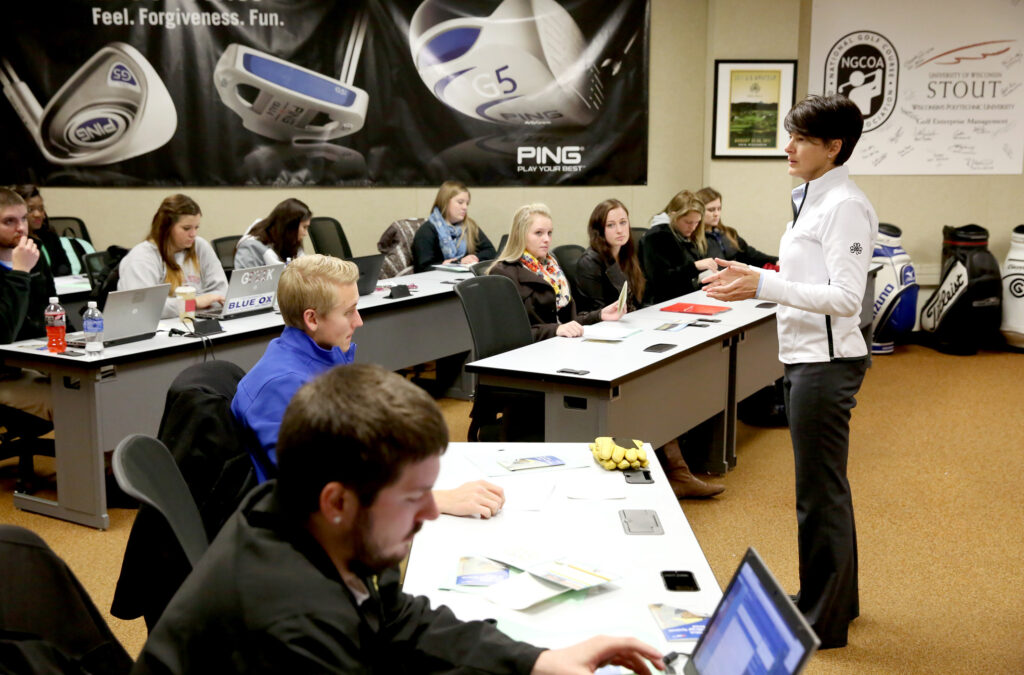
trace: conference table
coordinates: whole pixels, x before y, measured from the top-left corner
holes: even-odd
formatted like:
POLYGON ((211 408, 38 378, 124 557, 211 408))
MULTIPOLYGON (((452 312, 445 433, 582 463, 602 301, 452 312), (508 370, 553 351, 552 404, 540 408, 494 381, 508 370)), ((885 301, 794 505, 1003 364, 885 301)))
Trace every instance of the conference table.
POLYGON ((721 598, 721 590, 657 460, 650 459, 651 484, 626 484, 621 471, 606 471, 598 466, 585 443, 451 443, 442 459, 437 488, 452 488, 468 480, 484 478, 504 488, 507 500, 504 509, 489 520, 445 515, 424 525, 414 540, 402 588, 410 594, 427 596, 435 607, 444 603, 462 620, 496 619, 498 627, 511 637, 547 647, 560 648, 600 634, 634 636, 664 652, 690 652, 695 641, 667 642, 655 622, 648 605, 658 603, 709 616, 721 598), (596 587, 571 591, 520 610, 488 598, 488 588, 453 588, 461 557, 483 557, 509 551, 541 560, 562 560, 600 568, 612 581, 596 587), (621 509, 654 510, 665 533, 658 535, 627 535, 618 515, 621 509), (566 462, 564 466, 509 472, 497 460, 550 454, 566 462), (662 580, 661 571, 691 571, 698 584, 699 591, 667 591, 662 580))
MULTIPOLYGON (((230 361, 247 371, 260 359, 269 341, 280 334, 284 324, 279 313, 273 312, 221 321, 224 332, 202 339, 168 335, 170 328, 184 328, 178 319, 162 321, 158 333, 150 339, 109 347, 100 356, 50 354, 41 338, 0 346, 0 360, 9 365, 49 373, 55 432, 57 500, 16 492, 14 496, 15 507, 102 529, 110 526, 106 508, 104 453, 113 449, 120 440, 131 433, 157 434, 168 386, 184 368, 211 358, 230 361)), ((470 276, 440 270, 380 281, 376 292, 361 297, 357 306, 365 324, 355 333, 356 362, 378 363, 391 371, 471 351, 472 344, 464 313, 453 289, 453 281, 470 276), (387 298, 392 285, 410 285, 410 296, 395 299, 387 298)), ((470 377, 460 374, 458 385, 471 391, 470 377)))
POLYGON ((724 473, 735 464, 736 402, 781 377, 774 304, 754 300, 726 303, 709 299, 703 291, 699 291, 627 314, 619 321, 584 327, 582 338, 552 338, 467 364, 467 370, 478 375, 480 384, 539 392, 544 396, 544 441, 555 442, 591 440, 600 436, 620 436, 642 440, 658 447, 707 420, 713 420, 714 442, 705 465, 692 468, 712 473, 724 473), (710 316, 663 311, 666 307, 680 303, 723 307, 727 310, 710 316))

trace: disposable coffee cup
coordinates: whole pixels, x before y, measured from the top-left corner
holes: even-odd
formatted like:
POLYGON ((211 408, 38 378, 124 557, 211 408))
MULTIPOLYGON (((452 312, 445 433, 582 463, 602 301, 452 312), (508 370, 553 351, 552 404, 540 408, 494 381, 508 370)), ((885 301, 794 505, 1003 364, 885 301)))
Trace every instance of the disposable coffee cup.
POLYGON ((189 286, 180 286, 175 289, 175 295, 179 304, 179 317, 182 321, 188 319, 194 322, 196 310, 196 288, 189 286))

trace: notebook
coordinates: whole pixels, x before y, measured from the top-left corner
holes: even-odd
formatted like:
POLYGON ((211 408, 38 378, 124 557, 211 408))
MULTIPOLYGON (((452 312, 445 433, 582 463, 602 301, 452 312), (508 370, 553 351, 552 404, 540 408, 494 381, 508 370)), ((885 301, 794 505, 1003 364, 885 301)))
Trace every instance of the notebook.
POLYGON ((197 318, 223 320, 236 318, 269 311, 273 309, 277 286, 281 273, 285 267, 284 262, 261 267, 236 269, 232 273, 224 303, 221 307, 199 310, 195 313, 197 318))
MULTIPOLYGON (((122 291, 109 292, 103 311, 104 324, 103 343, 106 347, 147 339, 155 335, 170 288, 170 283, 122 291)), ((85 344, 85 333, 80 331, 67 335, 66 342, 69 347, 83 348, 85 344)))
POLYGON ((359 278, 357 282, 358 293, 361 296, 370 294, 375 291, 384 259, 384 254, 373 255, 351 258, 350 261, 356 264, 359 270, 359 278))
POLYGON ((729 584, 688 660, 680 667, 678 660, 672 664, 672 672, 688 675, 709 675, 732 673, 771 673, 777 675, 789 675, 801 672, 821 642, 753 548, 749 548, 729 584))

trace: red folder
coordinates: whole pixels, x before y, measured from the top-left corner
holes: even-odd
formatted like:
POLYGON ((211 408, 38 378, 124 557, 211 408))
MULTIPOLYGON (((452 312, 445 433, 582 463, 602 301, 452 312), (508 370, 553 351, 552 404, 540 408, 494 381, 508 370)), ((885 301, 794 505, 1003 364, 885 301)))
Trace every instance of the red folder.
POLYGON ((694 304, 690 303, 678 303, 661 308, 661 311, 667 311, 681 313, 685 313, 705 315, 712 315, 730 310, 730 307, 694 304))

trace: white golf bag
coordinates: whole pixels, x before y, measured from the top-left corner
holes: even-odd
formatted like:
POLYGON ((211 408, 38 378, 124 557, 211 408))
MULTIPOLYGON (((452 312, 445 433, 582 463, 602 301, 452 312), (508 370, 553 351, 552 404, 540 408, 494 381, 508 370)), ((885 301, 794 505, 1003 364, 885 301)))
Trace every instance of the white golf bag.
POLYGON ((883 266, 877 275, 875 284, 874 317, 872 329, 872 354, 891 354, 894 349, 894 342, 902 335, 912 331, 916 321, 917 298, 919 289, 913 264, 910 257, 901 245, 901 229, 888 223, 880 223, 872 261, 883 266))
POLYGON ((1024 349, 1024 224, 1015 227, 1011 239, 1011 245, 1002 271, 1003 308, 1001 330, 1009 346, 1024 349))

